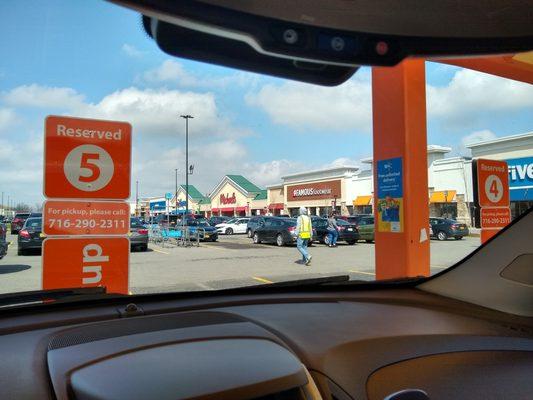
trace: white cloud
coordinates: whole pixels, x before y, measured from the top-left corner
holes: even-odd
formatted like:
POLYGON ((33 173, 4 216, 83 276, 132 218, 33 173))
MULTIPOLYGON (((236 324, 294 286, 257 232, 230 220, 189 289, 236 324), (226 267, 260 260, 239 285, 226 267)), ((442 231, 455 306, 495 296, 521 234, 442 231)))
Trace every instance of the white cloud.
MULTIPOLYGON (((140 89, 132 87, 116 91, 106 96, 96 103, 89 103, 84 101, 85 97, 73 89, 64 87, 49 87, 32 84, 17 87, 1 95, 2 100, 7 104, 20 107, 51 108, 59 108, 69 114, 84 117, 127 121, 133 125, 135 133, 155 137, 174 137, 184 135, 184 122, 179 115, 190 114, 195 117, 190 123, 190 134, 197 136, 219 136, 236 137, 250 134, 247 130, 233 126, 227 118, 221 117, 213 93, 203 93, 164 89, 140 89)), ((14 117, 9 109, 0 109, 0 128, 14 117)))
POLYGON ((247 95, 246 100, 249 105, 258 107, 268 114, 272 121, 277 124, 284 125, 299 131, 312 130, 321 130, 327 132, 360 132, 367 133, 371 132, 372 122, 371 89, 370 80, 363 75, 351 80, 338 87, 328 87, 314 86, 297 82, 287 82, 280 85, 267 84, 258 91, 247 95))
POLYGON ((322 166, 322 168, 331 168, 335 167, 352 166, 358 166, 359 162, 356 160, 352 159, 348 157, 341 157, 334 160, 333 161, 322 166))
POLYGON ((121 51, 128 56, 134 58, 138 58, 142 57, 145 53, 134 46, 126 43, 121 47, 121 51))
POLYGON ((17 118, 16 114, 13 109, 9 108, 0 108, 0 131, 4 130, 9 127, 13 125, 16 122, 17 118))
POLYGON ((515 110, 533 109, 533 85, 528 84, 466 69, 461 69, 455 73, 451 81, 445 86, 427 86, 427 106, 428 116, 447 120, 453 122, 465 122, 478 117, 481 113, 492 112, 504 113, 515 110))
POLYGON ((219 115, 214 94, 162 89, 141 89, 130 87, 107 95, 99 102, 95 104, 85 104, 78 109, 74 110, 78 116, 127 121, 133 125, 135 133, 152 137, 156 136, 175 137, 185 134, 185 124, 180 115, 189 114, 195 117, 189 123, 189 131, 192 137, 207 136, 218 136, 235 137, 248 134, 245 130, 234 127, 229 120, 219 115))
POLYGON ((173 60, 166 60, 159 66, 144 72, 142 76, 143 80, 149 83, 162 83, 173 82, 181 84, 185 86, 196 86, 198 82, 197 78, 187 72, 181 63, 173 60))
POLYGON ((470 156, 471 152, 467 145, 482 141, 494 139, 497 137, 495 133, 489 130, 485 130, 475 131, 469 134, 462 137, 461 140, 458 151, 459 154, 465 156, 470 156))
POLYGON ((241 173, 251 180, 255 184, 263 187, 267 185, 276 184, 281 182, 281 176, 303 171, 309 167, 302 163, 283 159, 281 160, 274 160, 266 162, 251 162, 247 163, 240 168, 241 173))
POLYGON ((43 86, 35 84, 19 86, 7 92, 2 93, 0 97, 7 104, 12 106, 46 108, 53 108, 70 109, 80 107, 86 98, 71 88, 65 87, 53 87, 43 86))
POLYGON ((152 86, 160 84, 173 84, 184 87, 192 87, 205 88, 209 90, 227 88, 232 86, 245 87, 255 87, 258 83, 260 79, 259 75, 241 71, 236 72, 220 76, 208 76, 190 73, 184 67, 180 62, 170 59, 165 61, 159 66, 144 72, 144 73, 136 78, 136 83, 145 84, 152 86))

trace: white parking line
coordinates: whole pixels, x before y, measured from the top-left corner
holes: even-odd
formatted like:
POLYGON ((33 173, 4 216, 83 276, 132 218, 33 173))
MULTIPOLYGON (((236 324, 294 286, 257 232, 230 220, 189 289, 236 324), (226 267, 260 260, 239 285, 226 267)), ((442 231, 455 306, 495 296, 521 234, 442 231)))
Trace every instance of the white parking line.
POLYGON ((376 273, 372 273, 363 271, 352 270, 349 270, 349 272, 362 274, 374 276, 375 274, 376 273))
POLYGON ((251 278, 260 282, 270 284, 274 282, 267 279, 259 277, 252 276, 254 277, 251 278))
POLYGON ((214 289, 209 286, 203 283, 199 282, 195 283, 201 288, 205 290, 212 290, 214 289))
POLYGON ((167 252, 153 248, 152 249, 153 251, 164 254, 168 255, 171 253, 167 252))

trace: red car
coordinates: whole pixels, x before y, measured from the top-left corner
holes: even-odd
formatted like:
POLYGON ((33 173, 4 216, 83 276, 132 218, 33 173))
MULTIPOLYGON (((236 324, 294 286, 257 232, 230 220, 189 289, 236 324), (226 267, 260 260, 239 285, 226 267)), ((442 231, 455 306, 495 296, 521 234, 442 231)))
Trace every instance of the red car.
POLYGON ((17 234, 22 228, 26 220, 30 215, 30 213, 16 213, 11 223, 11 233, 12 235, 17 234))

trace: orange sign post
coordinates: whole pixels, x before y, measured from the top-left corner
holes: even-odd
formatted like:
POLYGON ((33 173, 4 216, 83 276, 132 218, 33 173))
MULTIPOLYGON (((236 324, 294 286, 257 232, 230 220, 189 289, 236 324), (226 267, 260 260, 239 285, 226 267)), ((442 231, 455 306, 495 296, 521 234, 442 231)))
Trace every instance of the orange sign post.
POLYGON ((476 210, 476 224, 481 227, 481 242, 484 243, 509 223, 511 219, 511 215, 509 207, 510 201, 508 169, 506 161, 478 159, 473 161, 474 195, 476 210))
POLYGON ((84 287, 105 286, 108 293, 128 293, 129 240, 121 237, 101 237, 83 238, 47 238, 43 244, 43 270, 43 289, 69 288, 84 287))
POLYGON ((372 72, 373 134, 374 151, 373 156, 374 185, 375 245, 376 279, 394 279, 406 277, 430 276, 429 218, 428 195, 426 113, 425 80, 425 68, 423 60, 407 60, 392 68, 373 67, 372 72))
POLYGON ((125 201, 130 195, 131 151, 131 127, 129 123, 54 116, 48 116, 45 123, 45 156, 43 193, 48 199, 43 206, 43 232, 48 235, 43 244, 43 289, 95 286, 105 286, 108 292, 128 294, 129 256, 129 206, 125 201))
POLYGON ((43 206, 43 232, 47 235, 126 235, 129 231, 129 205, 125 202, 97 201, 81 201, 47 200, 43 206))

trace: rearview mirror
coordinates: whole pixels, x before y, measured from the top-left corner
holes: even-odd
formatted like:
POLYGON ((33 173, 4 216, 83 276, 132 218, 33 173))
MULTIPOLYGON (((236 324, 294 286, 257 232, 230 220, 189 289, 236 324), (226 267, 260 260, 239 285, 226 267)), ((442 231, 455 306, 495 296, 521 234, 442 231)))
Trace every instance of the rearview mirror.
POLYGON ((341 0, 331 0, 327 2, 305 2, 270 0, 182 0, 176 3, 164 0, 111 0, 143 13, 143 24, 146 31, 163 51, 172 55, 265 74, 324 85, 337 85, 348 79, 361 65, 392 66, 409 57, 438 58, 452 56, 511 53, 532 50, 533 26, 530 19, 530 2, 517 1, 507 8, 496 2, 485 2, 481 4, 476 0, 464 0, 458 8, 455 2, 431 0, 421 3, 415 0, 378 2, 371 0, 352 2, 341 0))

